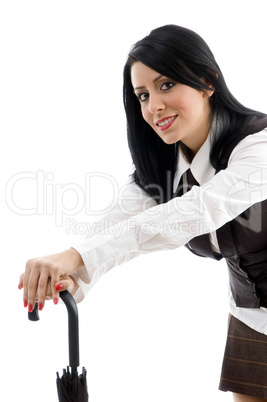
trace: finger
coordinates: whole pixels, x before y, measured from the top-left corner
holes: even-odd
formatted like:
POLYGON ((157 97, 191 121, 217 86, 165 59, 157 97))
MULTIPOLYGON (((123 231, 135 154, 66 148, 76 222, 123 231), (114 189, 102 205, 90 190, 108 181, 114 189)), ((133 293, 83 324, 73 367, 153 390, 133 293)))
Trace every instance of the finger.
MULTIPOLYGON (((20 278, 18 288, 20 291, 24 286, 24 273, 20 275, 20 278)), ((23 295, 23 303, 25 308, 26 308, 28 304, 27 301, 27 299, 26 301, 23 295)), ((24 292, 23 293, 24 295, 24 292)))
POLYGON ((51 278, 48 278, 47 286, 46 295, 45 299, 47 300, 51 300, 52 298, 51 282, 51 278))
POLYGON ((28 296, 28 311, 31 312, 32 312, 34 307, 37 300, 37 294, 38 278, 36 274, 31 274, 29 281, 28 296))
POLYGON ((23 275, 23 291, 24 307, 27 307, 28 303, 28 284, 31 271, 32 270, 33 260, 28 260, 26 263, 25 271, 23 275))
POLYGON ((18 283, 18 288, 20 291, 23 287, 23 283, 24 273, 20 275, 19 284, 18 283))
POLYGON ((45 301, 47 294, 47 290, 49 289, 50 279, 48 276, 48 272, 46 270, 45 272, 41 272, 38 283, 37 294, 36 293, 38 304, 39 302, 39 310, 42 310, 44 306, 45 301))
POLYGON ((65 275, 59 267, 54 264, 51 274, 51 287, 52 297, 54 304, 58 304, 59 298, 59 291, 55 288, 55 284, 59 282, 61 280, 59 279, 65 276, 65 275))
POLYGON ((46 268, 42 261, 37 259, 33 261, 28 281, 28 307, 30 312, 32 308, 33 308, 37 297, 38 287, 40 276, 42 271, 42 274, 46 275, 46 268))
POLYGON ((46 295, 46 300, 50 300, 52 297, 51 282, 51 278, 48 278, 47 286, 46 295))

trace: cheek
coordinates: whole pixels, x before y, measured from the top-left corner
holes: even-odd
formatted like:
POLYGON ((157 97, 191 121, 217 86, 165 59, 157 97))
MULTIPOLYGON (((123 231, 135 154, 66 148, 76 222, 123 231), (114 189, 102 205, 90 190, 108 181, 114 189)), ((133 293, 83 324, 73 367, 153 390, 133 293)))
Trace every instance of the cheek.
POLYGON ((196 113, 202 112, 204 107, 205 106, 203 101, 202 92, 196 92, 189 101, 190 102, 191 100, 191 108, 193 111, 194 109, 196 113))
POLYGON ((141 106, 141 112, 144 120, 149 124, 151 124, 151 115, 148 110, 144 105, 142 108, 141 106))
POLYGON ((188 113, 193 114, 194 114, 194 112, 199 110, 202 102, 202 93, 192 88, 185 86, 184 86, 180 89, 180 93, 176 93, 176 97, 171 98, 171 103, 174 108, 176 106, 177 110, 181 110, 188 113))

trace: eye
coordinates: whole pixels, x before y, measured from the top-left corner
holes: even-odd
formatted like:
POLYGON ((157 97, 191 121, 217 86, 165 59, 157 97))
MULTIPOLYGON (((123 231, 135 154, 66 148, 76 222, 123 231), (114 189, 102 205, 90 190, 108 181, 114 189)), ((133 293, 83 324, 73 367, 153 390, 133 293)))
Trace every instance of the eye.
POLYGON ((164 82, 160 87, 161 90, 166 91, 174 87, 175 83, 171 82, 167 81, 169 82, 164 82))
POLYGON ((149 95, 147 92, 143 92, 137 95, 137 96, 140 102, 144 102, 148 99, 149 95))

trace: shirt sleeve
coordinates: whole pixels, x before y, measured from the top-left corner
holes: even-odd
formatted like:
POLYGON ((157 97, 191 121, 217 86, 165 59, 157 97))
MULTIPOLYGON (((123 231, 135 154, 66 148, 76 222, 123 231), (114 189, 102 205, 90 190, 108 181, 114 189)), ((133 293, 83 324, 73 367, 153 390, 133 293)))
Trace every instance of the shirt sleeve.
POLYGON ((74 247, 81 255, 85 265, 81 270, 75 272, 73 276, 79 286, 78 292, 75 296, 78 301, 82 299, 99 278, 109 270, 136 257, 141 254, 159 250, 174 249, 185 244, 194 237, 207 233, 213 232, 242 213, 253 204, 267 199, 267 132, 263 132, 249 136, 240 142, 233 151, 229 159, 228 167, 217 174, 210 180, 201 186, 194 186, 189 192, 166 203, 158 205, 143 192, 138 192, 135 185, 129 189, 129 200, 124 199, 125 210, 121 211, 121 199, 117 205, 117 223, 112 219, 113 224, 103 233, 95 235, 74 247))
POLYGON ((117 201, 107 213, 103 214, 101 218, 95 222, 93 222, 89 225, 90 229, 84 241, 73 247, 75 249, 80 253, 85 263, 85 267, 80 268, 71 275, 78 285, 74 287, 74 296, 77 302, 82 300, 93 285, 104 272, 102 266, 102 270, 95 269, 96 264, 88 263, 88 250, 89 243, 92 249, 97 245, 97 238, 103 237, 103 241, 108 233, 115 240, 119 234, 119 223, 124 221, 158 204, 150 197, 138 186, 133 182, 130 179, 120 190, 117 201))

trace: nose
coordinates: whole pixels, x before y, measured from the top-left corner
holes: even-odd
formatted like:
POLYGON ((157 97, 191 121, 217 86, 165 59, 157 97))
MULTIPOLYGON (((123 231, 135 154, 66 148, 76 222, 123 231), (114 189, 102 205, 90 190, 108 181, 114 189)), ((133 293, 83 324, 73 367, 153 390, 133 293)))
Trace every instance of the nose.
POLYGON ((160 95, 161 94, 150 94, 149 99, 149 112, 152 114, 157 114, 164 110, 165 108, 164 102, 163 101, 160 95))

